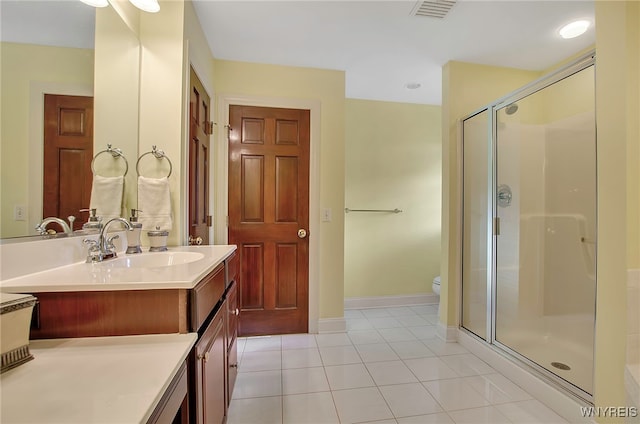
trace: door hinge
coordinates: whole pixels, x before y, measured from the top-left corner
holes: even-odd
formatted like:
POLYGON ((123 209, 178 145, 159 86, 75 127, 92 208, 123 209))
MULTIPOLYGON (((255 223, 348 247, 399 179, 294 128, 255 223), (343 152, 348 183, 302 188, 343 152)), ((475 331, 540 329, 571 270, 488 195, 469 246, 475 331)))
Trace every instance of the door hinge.
POLYGON ((225 219, 226 225, 229 226, 229 216, 226 216, 225 219))
POLYGON ((205 121, 204 124, 204 131, 206 135, 211 135, 213 134, 213 130, 215 123, 212 121, 205 121))
POLYGON ((500 218, 498 217, 494 217, 493 228, 493 232, 495 236, 500 235, 500 218))
POLYGON ((212 217, 211 215, 207 215, 206 218, 206 223, 207 227, 211 227, 212 225, 212 217))

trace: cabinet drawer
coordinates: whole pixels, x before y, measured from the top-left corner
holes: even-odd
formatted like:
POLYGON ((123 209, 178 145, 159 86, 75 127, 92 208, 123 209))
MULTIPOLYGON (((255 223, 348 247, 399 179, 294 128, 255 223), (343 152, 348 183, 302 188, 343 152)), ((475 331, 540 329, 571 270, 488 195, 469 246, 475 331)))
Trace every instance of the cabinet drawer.
POLYGON ((225 282, 228 287, 232 281, 237 280, 238 266, 238 256, 235 252, 225 260, 225 282))
POLYGON ((191 306, 190 311, 191 315, 190 320, 191 331, 197 331, 223 296, 225 289, 225 281, 224 264, 220 264, 197 285, 191 292, 191 306))

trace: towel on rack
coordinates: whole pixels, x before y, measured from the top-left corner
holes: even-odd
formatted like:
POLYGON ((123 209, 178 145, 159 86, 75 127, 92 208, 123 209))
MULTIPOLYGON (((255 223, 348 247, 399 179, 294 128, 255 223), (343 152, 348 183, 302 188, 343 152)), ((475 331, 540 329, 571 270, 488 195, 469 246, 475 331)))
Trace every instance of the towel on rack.
POLYGON ((167 177, 159 178, 153 178, 138 176, 138 197, 139 221, 142 225, 142 230, 156 230, 156 226, 163 230, 171 230, 172 226, 172 220, 170 190, 169 181, 167 177))
POLYGON ((90 202, 90 208, 95 208, 97 216, 101 217, 103 223, 112 218, 121 217, 124 182, 124 176, 110 177, 106 177, 98 175, 94 175, 93 179, 90 202))

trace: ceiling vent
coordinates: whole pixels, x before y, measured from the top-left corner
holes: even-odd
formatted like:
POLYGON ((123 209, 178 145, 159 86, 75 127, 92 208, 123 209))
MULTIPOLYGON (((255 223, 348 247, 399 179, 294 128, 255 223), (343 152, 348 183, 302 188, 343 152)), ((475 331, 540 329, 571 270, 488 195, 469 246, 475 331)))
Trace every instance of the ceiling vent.
POLYGON ((457 0, 433 0, 429 1, 418 1, 414 7, 412 11, 412 15, 417 16, 423 16, 437 18, 441 19, 444 18, 455 4, 457 0))

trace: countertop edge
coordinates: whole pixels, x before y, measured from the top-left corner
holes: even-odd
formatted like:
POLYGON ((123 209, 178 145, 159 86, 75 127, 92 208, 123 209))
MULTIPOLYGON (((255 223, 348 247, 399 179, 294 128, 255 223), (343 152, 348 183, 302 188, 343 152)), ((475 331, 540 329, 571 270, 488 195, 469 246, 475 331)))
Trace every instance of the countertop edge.
POLYGON ((174 368, 171 372, 170 376, 165 382, 162 388, 159 392, 154 400, 152 405, 150 405, 141 422, 146 423, 149 419, 159 404, 168 388, 182 366, 182 365, 189 355, 194 345, 196 344, 198 337, 197 333, 187 333, 186 336, 189 336, 191 339, 189 346, 182 355, 180 360, 176 364, 174 368))
MULTIPOLYGON (((33 406, 25 418, 33 420, 37 417, 44 417, 54 411, 47 419, 31 422, 46 422, 52 420, 63 420, 55 422, 117 422, 126 417, 126 422, 137 422, 146 423, 160 404, 163 397, 190 354, 198 338, 197 333, 172 333, 164 334, 75 338, 37 340, 31 344, 36 359, 2 374, 0 387, 3 395, 0 400, 3 419, 23 415, 25 406, 33 406), (56 381, 72 367, 83 369, 91 362, 90 358, 79 364, 69 365, 68 355, 75 356, 96 349, 105 350, 109 356, 114 355, 118 360, 126 358, 133 352, 138 364, 148 363, 150 368, 125 377, 116 385, 106 375, 112 374, 112 370, 108 368, 96 371, 96 366, 90 366, 88 374, 83 374, 80 380, 75 379, 69 389, 57 387, 57 400, 66 399, 71 400, 85 385, 81 381, 91 378, 93 382, 101 381, 105 384, 96 391, 90 391, 88 396, 84 397, 86 407, 69 409, 61 408, 51 409, 49 404, 44 405, 28 400, 23 405, 21 400, 16 404, 12 402, 18 399, 30 399, 29 393, 33 394, 32 383, 36 381, 56 381), (135 385, 134 393, 143 397, 145 392, 149 394, 144 401, 133 408, 125 401, 110 405, 119 408, 106 415, 96 415, 92 400, 99 401, 116 398, 131 388, 126 379, 145 377, 143 385, 135 385), (156 347, 160 347, 160 352, 147 352, 147 347, 156 347), (149 358, 152 362, 141 362, 143 356, 149 358), (105 375, 105 381, 100 377, 105 375)), ((50 389, 51 383, 45 383, 45 390, 50 389)))
POLYGON ((188 280, 162 281, 149 282, 143 281, 129 281, 99 284, 91 282, 83 283, 56 283, 48 284, 23 282, 24 279, 28 279, 29 275, 42 274, 58 269, 71 266, 78 265, 78 263, 71 264, 2 281, 0 285, 0 291, 7 293, 34 293, 39 292, 43 293, 72 292, 93 292, 139 290, 185 289, 193 289, 200 280, 228 258, 237 250, 237 246, 233 245, 208 245, 206 246, 173 246, 173 248, 179 251, 190 249, 196 250, 205 249, 212 247, 221 247, 228 248, 221 255, 217 257, 208 265, 197 273, 193 275, 193 279, 188 280), (11 283, 18 280, 19 284, 11 283))

